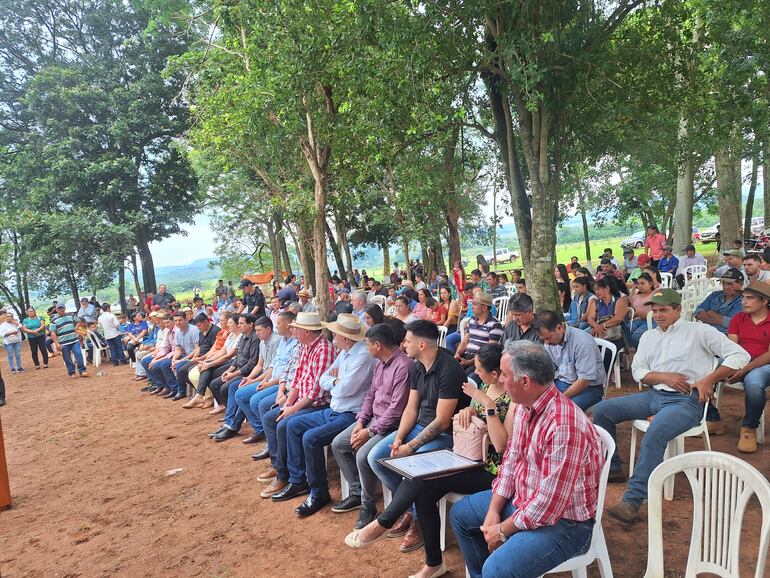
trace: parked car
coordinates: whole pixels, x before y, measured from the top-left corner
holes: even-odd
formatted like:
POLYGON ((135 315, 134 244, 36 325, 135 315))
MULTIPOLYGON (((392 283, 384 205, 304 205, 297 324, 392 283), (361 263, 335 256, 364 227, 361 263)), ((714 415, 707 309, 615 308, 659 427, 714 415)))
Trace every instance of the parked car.
POLYGON ((643 230, 633 234, 630 238, 625 239, 621 242, 621 246, 623 250, 629 249, 640 248, 644 246, 645 242, 645 231, 643 230))
POLYGON ((753 217, 751 221, 751 234, 756 236, 764 233, 764 217, 753 217))
POLYGON ((713 224, 713 226, 700 231, 700 241, 703 243, 708 243, 715 242, 719 240, 719 223, 713 224))
POLYGON ((692 238, 692 242, 695 242, 700 241, 701 236, 700 233, 699 228, 695 226, 692 226, 692 232, 691 236, 692 238))
POLYGON ((506 248, 498 248, 494 256, 491 255, 485 256, 486 261, 491 264, 492 263, 498 264, 505 263, 511 263, 518 258, 518 254, 506 248))

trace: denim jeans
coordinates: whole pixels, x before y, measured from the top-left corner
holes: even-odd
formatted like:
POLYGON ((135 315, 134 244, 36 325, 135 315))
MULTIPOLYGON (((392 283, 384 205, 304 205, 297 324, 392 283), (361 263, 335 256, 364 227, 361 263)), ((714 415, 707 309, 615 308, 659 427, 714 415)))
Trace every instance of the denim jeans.
POLYGON ((647 324, 646 319, 635 319, 632 324, 630 329, 631 337, 631 342, 634 347, 638 348, 640 340, 645 331, 647 331, 647 324))
MULTIPOLYGON (((590 546, 594 520, 579 522, 562 519, 555 524, 528 531, 521 531, 511 536, 491 554, 480 528, 487 514, 493 491, 487 490, 466 497, 451 507, 450 514, 451 522, 470 576, 474 578, 537 578, 567 560, 586 552, 590 546)), ((509 500, 501 512, 501 520, 509 519, 515 509, 509 500)))
MULTIPOLYGON (((655 416, 643 438, 633 474, 628 483, 623 499, 638 507, 647 498, 647 485, 650 474, 662 461, 668 442, 700 423, 703 415, 703 405, 699 403, 697 390, 688 395, 677 392, 669 392, 651 388, 646 392, 624 396, 602 401, 594 407, 594 424, 605 429, 615 440, 616 432, 616 424, 637 419, 645 419, 651 416, 655 416)), ((615 470, 620 469, 620 460, 617 450, 613 456, 611 468, 615 470)))
POLYGON ((259 416, 259 402, 266 397, 272 400, 271 405, 275 403, 275 399, 278 389, 278 385, 268 387, 258 391, 259 383, 256 383, 240 388, 236 391, 235 400, 241 410, 252 427, 255 434, 259 434, 265 432, 259 416))
POLYGON ((289 472, 287 464, 287 441, 286 430, 289 423, 297 417, 324 409, 325 406, 307 408, 299 411, 288 418, 283 419, 279 422, 275 421, 283 407, 270 408, 274 403, 268 403, 271 398, 265 397, 260 404, 260 414, 270 454, 271 465, 276 471, 278 480, 289 480, 289 472))
POLYGON ((107 340, 106 341, 109 348, 111 360, 113 365, 117 365, 121 363, 126 363, 126 359, 124 353, 122 339, 119 335, 115 337, 107 340))
MULTIPOLYGON (((390 490, 394 495, 403 479, 403 477, 376 461, 379 459, 390 457, 390 446, 395 439, 398 431, 391 433, 383 439, 372 449, 367 458, 370 466, 385 486, 390 490)), ((429 442, 420 447, 416 453, 420 453, 432 450, 451 448, 453 444, 453 440, 451 435, 445 432, 429 442)), ((412 440, 420 434, 425 427, 417 423, 402 441, 406 443, 412 440)))
POLYGON ((238 387, 245 377, 239 376, 231 379, 223 385, 223 389, 227 391, 227 403, 226 412, 224 418, 224 426, 234 431, 239 431, 246 417, 237 404, 235 398, 235 394, 239 387, 238 387))
POLYGON ((167 358, 156 361, 152 367, 149 367, 149 361, 146 367, 149 380, 158 385, 164 386, 172 390, 176 390, 176 377, 171 369, 171 358, 167 358))
POLYGON ((756 368, 747 373, 743 380, 745 400, 745 414, 742 425, 749 428, 755 429, 759 427, 760 419, 765 408, 766 400, 766 390, 770 382, 770 365, 765 365, 756 368))
POLYGON ((454 333, 448 334, 446 340, 445 344, 445 348, 454 354, 458 346, 462 339, 462 338, 459 332, 455 331, 454 333))
POLYGON ((80 373, 84 373, 86 369, 80 344, 76 339, 73 343, 61 344, 61 351, 63 359, 69 375, 74 375, 77 364, 77 371, 80 373), (74 354, 74 363, 72 358, 74 354))
POLYGON ((346 412, 338 413, 327 407, 321 410, 290 419, 286 432, 287 448, 287 463, 289 471, 289 483, 300 483, 306 478, 311 490, 311 495, 315 496, 328 494, 328 485, 326 463, 324 452, 324 448, 332 443, 335 437, 355 421, 355 412, 346 412))
POLYGON ((21 369, 21 342, 14 343, 9 343, 4 345, 9 365, 11 370, 16 370, 21 369))
MULTIPOLYGON (((585 412, 586 411, 600 401, 601 401, 604 393, 604 388, 601 386, 590 386, 584 389, 583 391, 571 398, 572 402, 585 412)), ((558 390, 563 393, 572 385, 568 383, 558 379, 554 381, 554 383, 558 390)))

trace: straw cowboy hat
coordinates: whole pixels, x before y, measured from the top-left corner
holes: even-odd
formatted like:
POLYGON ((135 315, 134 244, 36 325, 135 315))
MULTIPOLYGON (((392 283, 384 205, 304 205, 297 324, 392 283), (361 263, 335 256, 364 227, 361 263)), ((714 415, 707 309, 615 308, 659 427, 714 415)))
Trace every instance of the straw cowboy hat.
POLYGON ((473 302, 490 307, 494 306, 493 305, 493 300, 491 296, 484 292, 480 292, 475 298, 474 296, 473 302))
POLYGON ((301 312, 297 314, 294 322, 290 324, 290 326, 313 331, 319 331, 323 329, 323 325, 317 312, 301 312))
POLYGON ((298 297, 312 298, 312 295, 309 290, 303 289, 296 293, 298 297))
POLYGON ((359 341, 364 340, 368 329, 356 315, 340 313, 335 322, 323 323, 323 326, 332 332, 355 341, 359 341))

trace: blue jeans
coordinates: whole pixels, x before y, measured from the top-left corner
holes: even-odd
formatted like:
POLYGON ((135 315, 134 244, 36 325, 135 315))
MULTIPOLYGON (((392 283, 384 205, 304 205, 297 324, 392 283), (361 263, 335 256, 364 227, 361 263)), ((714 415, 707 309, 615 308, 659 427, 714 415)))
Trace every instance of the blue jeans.
POLYGON ((327 407, 321 410, 290 419, 286 431, 289 483, 301 483, 306 478, 311 490, 311 495, 315 496, 328 494, 328 483, 324 447, 331 444, 335 437, 350 426, 355 420, 355 412, 346 412, 338 413, 327 407))
POLYGON ((21 363, 21 341, 16 343, 10 343, 4 345, 6 352, 9 365, 11 370, 17 370, 22 368, 21 363))
POLYGON ((61 351, 63 359, 69 375, 73 375, 75 372, 75 365, 77 365, 77 371, 80 373, 84 373, 86 369, 80 344, 77 340, 73 342, 61 345, 61 351), (72 358, 74 354, 74 364, 72 358))
POLYGON ((225 383, 223 387, 227 392, 227 406, 224 418, 224 426, 234 431, 239 431, 245 419, 245 415, 241 410, 236 402, 235 395, 241 382, 246 377, 238 376, 225 383))
MULTIPOLYGON (((394 495, 403 479, 403 477, 376 461, 379 459, 390 457, 390 446, 394 441, 398 432, 396 431, 383 438, 369 453, 367 458, 369 465, 385 486, 390 490, 394 495)), ((451 435, 445 432, 429 442, 420 447, 416 453, 420 453, 432 450, 451 448, 453 444, 453 440, 451 435)), ((402 441, 406 443, 418 436, 425 427, 417 423, 402 441)))
POLYGON ((764 365, 756 368, 750 371, 745 375, 743 380, 745 400, 745 415, 742 424, 745 427, 755 429, 759 427, 760 419, 765 408, 766 400, 766 390, 770 382, 770 365, 764 365))
MULTIPOLYGON (((581 392, 575 396, 571 398, 572 402, 585 412, 586 411, 600 401, 601 401, 604 393, 604 388, 601 386, 590 386, 586 388, 581 392)), ((568 383, 558 379, 554 381, 554 383, 558 390, 563 393, 572 385, 568 383)))
POLYGON ((274 402, 268 403, 271 398, 265 397, 260 404, 260 414, 270 454, 271 465, 276 471, 278 480, 289 480, 289 473, 287 462, 287 437, 286 432, 288 424, 294 419, 304 415, 324 409, 325 406, 307 408, 297 412, 290 417, 276 423, 276 419, 281 411, 281 407, 271 408, 274 402), (263 408, 267 411, 262 412, 263 408))
MULTIPOLYGON (((594 424, 605 429, 615 440, 616 432, 616 424, 637 419, 645 419, 651 416, 655 416, 642 440, 638 459, 624 495, 623 499, 638 507, 647 498, 647 484, 650 473, 662 462, 667 443, 701 422, 703 414, 703 405, 699 403, 697 390, 688 395, 676 392, 668 392, 651 388, 646 392, 618 397, 598 403, 594 408, 594 424)), ((617 450, 613 456, 611 468, 615 470, 620 469, 620 460, 617 450)))
POLYGON ((460 333, 456 331, 448 335, 447 336, 445 344, 445 348, 451 352, 451 353, 455 353, 458 346, 462 339, 460 333))
POLYGON ((110 351, 110 355, 113 365, 117 365, 121 363, 126 363, 126 359, 124 353, 122 339, 120 336, 116 336, 116 337, 106 340, 110 351))
POLYGON ((240 388, 236 391, 235 400, 241 410, 252 427, 255 434, 263 433, 264 429, 259 416, 259 402, 266 397, 271 399, 271 405, 275 403, 276 394, 278 390, 278 385, 268 387, 261 390, 256 390, 260 383, 256 383, 240 388))
MULTIPOLYGON (((487 490, 466 497, 451 507, 450 520, 469 573, 474 578, 537 578, 569 559, 586 552, 590 546, 594 520, 579 522, 562 519, 555 524, 528 531, 521 531, 511 536, 490 555, 481 527, 487 514, 493 491, 487 490)), ((516 509, 508 500, 501 513, 501 520, 509 518, 516 509)))
POLYGON ((149 361, 146 367, 149 380, 158 385, 170 388, 171 390, 175 390, 177 385, 176 377, 171 369, 171 358, 166 358, 155 362, 153 366, 149 368, 149 361))

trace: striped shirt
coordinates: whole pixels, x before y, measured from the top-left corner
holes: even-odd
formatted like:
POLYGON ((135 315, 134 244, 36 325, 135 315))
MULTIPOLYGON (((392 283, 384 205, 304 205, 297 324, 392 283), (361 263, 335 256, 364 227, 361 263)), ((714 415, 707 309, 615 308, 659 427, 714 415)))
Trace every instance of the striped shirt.
POLYGON ((552 385, 528 408, 522 404, 516 405, 512 432, 497 476, 492 485, 493 493, 511 500, 516 509, 511 517, 515 526, 521 530, 531 530, 556 524, 559 520, 586 521, 595 516, 598 497, 599 479, 604 460, 598 433, 583 411, 552 385))
POLYGON ((79 319, 73 315, 75 314, 65 314, 65 315, 53 317, 49 326, 49 330, 56 335, 59 343, 63 345, 73 343, 77 340, 76 325, 79 319))
POLYGON ((504 331, 503 327, 499 321, 490 314, 485 323, 480 323, 477 316, 473 316, 468 324, 467 332, 469 333, 469 341, 464 352, 464 358, 473 358, 476 354, 482 345, 492 342, 499 342, 502 338, 504 331))
POLYGON ((292 388, 298 391, 297 401, 304 398, 309 398, 313 400, 312 406, 327 405, 331 396, 329 391, 321 389, 319 380, 321 376, 336 358, 332 343, 321 334, 313 342, 302 347, 292 388))

